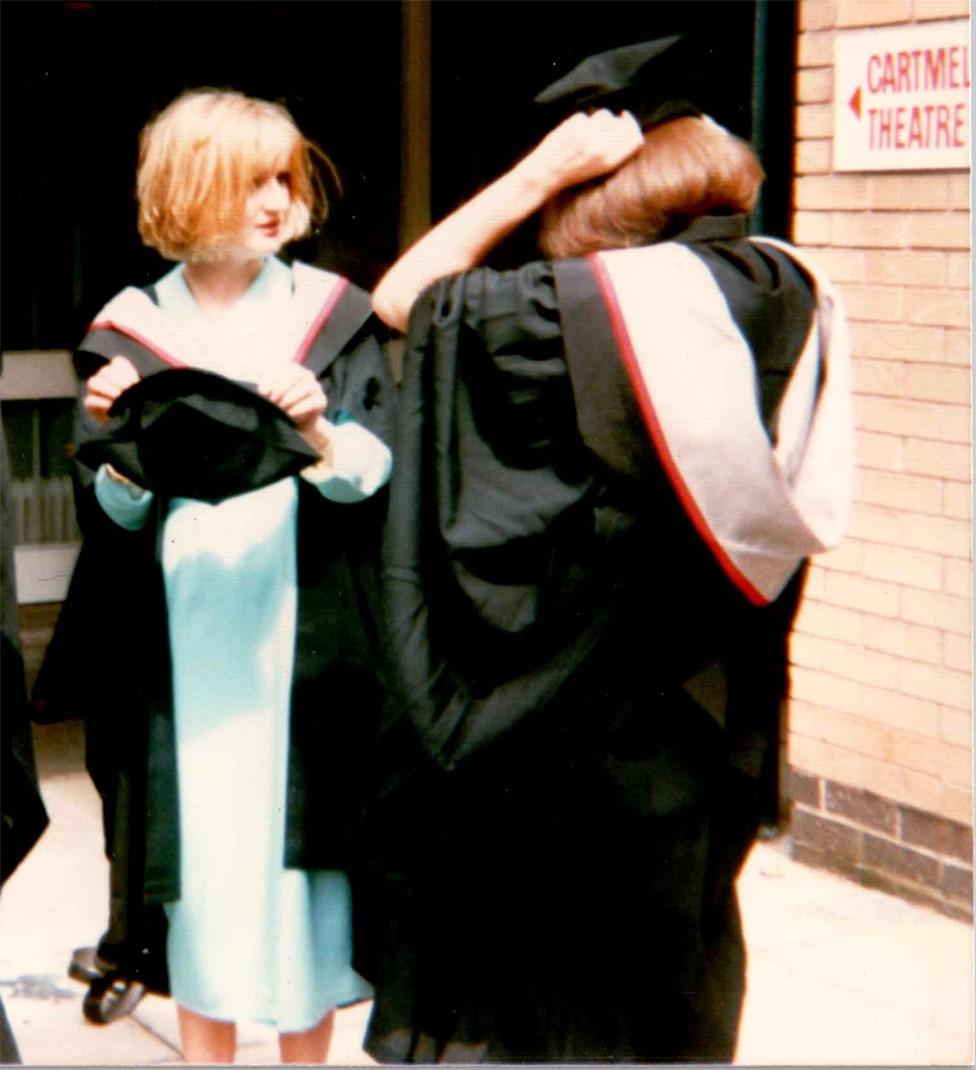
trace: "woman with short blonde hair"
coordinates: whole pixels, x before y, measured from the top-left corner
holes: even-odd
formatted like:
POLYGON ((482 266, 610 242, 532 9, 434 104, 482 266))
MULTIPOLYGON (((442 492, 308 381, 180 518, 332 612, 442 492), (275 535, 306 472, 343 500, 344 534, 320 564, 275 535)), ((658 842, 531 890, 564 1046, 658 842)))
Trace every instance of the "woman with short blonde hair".
POLYGON ((328 215, 328 203, 320 170, 323 166, 336 176, 326 155, 300 132, 283 106, 235 92, 205 89, 185 92, 142 129, 137 173, 138 229, 144 242, 170 260, 207 259, 216 255, 232 235, 254 185, 276 173, 288 174, 290 202, 281 233, 286 243, 306 236, 313 224, 320 225, 328 215))
POLYGON ((281 105, 209 88, 184 92, 142 131, 137 178, 138 226, 144 242, 177 264, 151 287, 123 289, 96 317, 77 354, 85 419, 78 452, 85 505, 93 517, 82 553, 99 577, 78 643, 112 675, 113 688, 99 693, 98 712, 128 742, 108 759, 136 772, 140 786, 116 820, 118 837, 129 838, 130 861, 115 863, 126 891, 121 934, 106 942, 131 951, 119 968, 140 974, 156 946, 148 911, 164 911, 169 990, 178 1005, 183 1054, 190 1064, 234 1061, 236 1021, 255 1020, 277 1027, 284 1062, 324 1062, 336 1007, 369 998, 371 988, 352 966, 351 905, 347 874, 350 804, 365 757, 353 719, 368 718, 379 701, 369 591, 379 503, 391 469, 390 435, 394 389, 369 296, 342 277, 277 255, 327 215, 322 173, 332 166, 281 105))

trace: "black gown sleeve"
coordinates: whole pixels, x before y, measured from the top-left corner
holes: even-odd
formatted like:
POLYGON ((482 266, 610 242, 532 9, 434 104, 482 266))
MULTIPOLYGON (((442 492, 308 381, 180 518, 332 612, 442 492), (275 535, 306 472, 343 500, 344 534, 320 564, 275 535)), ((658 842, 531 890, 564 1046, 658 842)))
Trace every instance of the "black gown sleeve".
POLYGON ((593 483, 577 429, 551 265, 539 261, 509 273, 482 269, 436 283, 417 303, 410 323, 384 562, 389 644, 400 698, 430 754, 447 767, 495 739, 531 713, 542 711, 559 695, 607 628, 608 560, 594 531, 593 483))

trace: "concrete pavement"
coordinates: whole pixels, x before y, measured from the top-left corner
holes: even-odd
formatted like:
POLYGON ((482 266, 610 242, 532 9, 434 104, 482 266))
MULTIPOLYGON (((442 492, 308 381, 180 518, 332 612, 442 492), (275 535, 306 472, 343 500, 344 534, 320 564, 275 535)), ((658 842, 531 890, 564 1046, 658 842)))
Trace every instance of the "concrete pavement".
MULTIPOLYGON (((740 881, 749 960, 749 986, 736 1063, 757 1066, 796 1065, 969 1065, 973 1063, 973 927, 790 860, 783 844, 758 844, 740 881)), ((102 854, 98 799, 80 763, 80 726, 69 724, 37 729, 42 789, 53 825, 4 889, 0 904, 0 990, 25 1064, 39 1066, 150 1066, 180 1063, 175 1008, 169 1000, 146 996, 132 1016, 106 1027, 87 1023, 80 1008, 86 987, 66 977, 66 968, 73 948, 94 943, 106 925, 108 867, 102 854)), ((366 1005, 341 1012, 330 1064, 363 1065, 369 1062, 360 1047, 370 1008, 366 1005)), ((278 1062, 275 1034, 266 1027, 244 1026, 239 1033, 239 1064, 268 1065, 278 1062)))

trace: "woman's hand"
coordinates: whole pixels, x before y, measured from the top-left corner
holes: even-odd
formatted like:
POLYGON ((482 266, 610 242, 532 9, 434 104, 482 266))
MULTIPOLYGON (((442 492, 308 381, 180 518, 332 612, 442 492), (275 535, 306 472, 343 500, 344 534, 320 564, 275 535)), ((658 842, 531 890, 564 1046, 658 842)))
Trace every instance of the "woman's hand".
POLYGON ((643 145, 643 133, 635 117, 627 111, 618 115, 602 109, 589 114, 575 113, 550 132, 522 162, 519 166, 532 181, 539 182, 548 197, 569 187, 614 171, 643 145))
POLYGON ((257 384, 258 393, 274 403, 291 418, 306 441, 324 456, 329 446, 329 424, 324 415, 327 405, 327 398, 320 383, 311 371, 299 364, 289 364, 276 368, 257 384))
POLYGON ((548 200, 563 189, 613 171, 643 145, 643 137, 638 121, 628 112, 617 115, 603 109, 590 115, 577 113, 556 127, 529 155, 438 224, 402 255, 380 280, 373 292, 373 309, 383 322, 401 331, 406 329, 411 308, 420 293, 438 278, 465 271, 478 264, 493 247, 548 200))
POLYGON ((132 481, 121 473, 109 463, 105 463, 104 468, 107 476, 114 482, 125 487, 130 495, 134 499, 139 499, 145 493, 145 489, 132 481))
POLYGON ((140 377, 134 366, 125 356, 116 355, 86 382, 86 393, 83 400, 83 406, 88 413, 100 422, 106 422, 110 408, 115 401, 124 391, 137 383, 140 377))

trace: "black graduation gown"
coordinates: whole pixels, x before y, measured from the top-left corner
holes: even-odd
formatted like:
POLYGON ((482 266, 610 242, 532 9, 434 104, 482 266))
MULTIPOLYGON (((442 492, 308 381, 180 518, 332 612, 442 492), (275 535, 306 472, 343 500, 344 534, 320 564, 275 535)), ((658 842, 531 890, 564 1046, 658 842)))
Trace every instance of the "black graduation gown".
MULTIPOLYGON (((0 420, 0 625, 0 762, 0 885, 4 884, 26 857, 48 825, 48 817, 39 789, 25 684, 25 675, 19 632, 13 546, 13 518, 10 506, 10 477, 5 434, 0 420)), ((0 1063, 20 1063, 20 1056, 3 1004, 0 999, 0 1063)))
MULTIPOLYGON (((125 532, 106 517, 93 499, 93 471, 79 464, 79 513, 85 538, 67 598, 33 695, 37 720, 83 717, 86 723, 86 764, 103 799, 106 848, 112 861, 110 926, 98 950, 101 956, 153 990, 166 991, 164 902, 179 898, 178 803, 165 597, 158 545, 167 504, 157 492, 152 519, 141 531, 125 532)), ((335 504, 300 479, 297 531, 298 603, 292 689, 284 863, 296 868, 344 868, 350 829, 356 818, 354 791, 367 758, 368 724, 384 692, 376 665, 376 564, 386 493, 356 504, 335 504), (344 716, 325 717, 340 708, 344 716)), ((389 443, 396 397, 378 321, 372 315, 368 294, 337 279, 297 357, 319 377, 327 396, 329 418, 352 418, 389 443)), ((91 328, 75 357, 79 373, 86 378, 113 355, 127 355, 142 376, 171 374, 172 358, 138 330, 104 317, 91 328)), ((119 427, 95 425, 79 405, 77 444, 89 448, 118 436, 119 427)), ((253 473, 242 466, 239 491, 251 490, 253 473)))
POLYGON ((10 475, 5 435, 0 421, 0 574, 0 642, 0 680, 2 740, 2 778, 0 782, 2 797, 2 830, 0 834, 0 884, 5 882, 27 855, 47 826, 48 818, 39 790, 25 683, 25 674, 19 633, 17 592, 13 548, 13 518, 10 506, 10 475))
MULTIPOLYGON (((583 260, 531 264, 513 273, 478 269, 437 284, 417 302, 411 320, 384 557, 388 642, 400 704, 376 750, 378 788, 358 840, 362 858, 355 877, 358 967, 377 987, 366 1050, 381 1061, 729 1060, 733 1055, 744 985, 744 954, 733 882, 759 823, 758 781, 786 683, 785 643, 802 581, 802 549, 768 599, 734 582, 696 526, 650 439, 592 263, 583 260)), ((782 251, 747 243, 742 219, 700 220, 676 240, 707 269, 749 349, 757 392, 750 405, 774 438, 778 403, 813 323, 813 298, 803 271, 782 251)))

